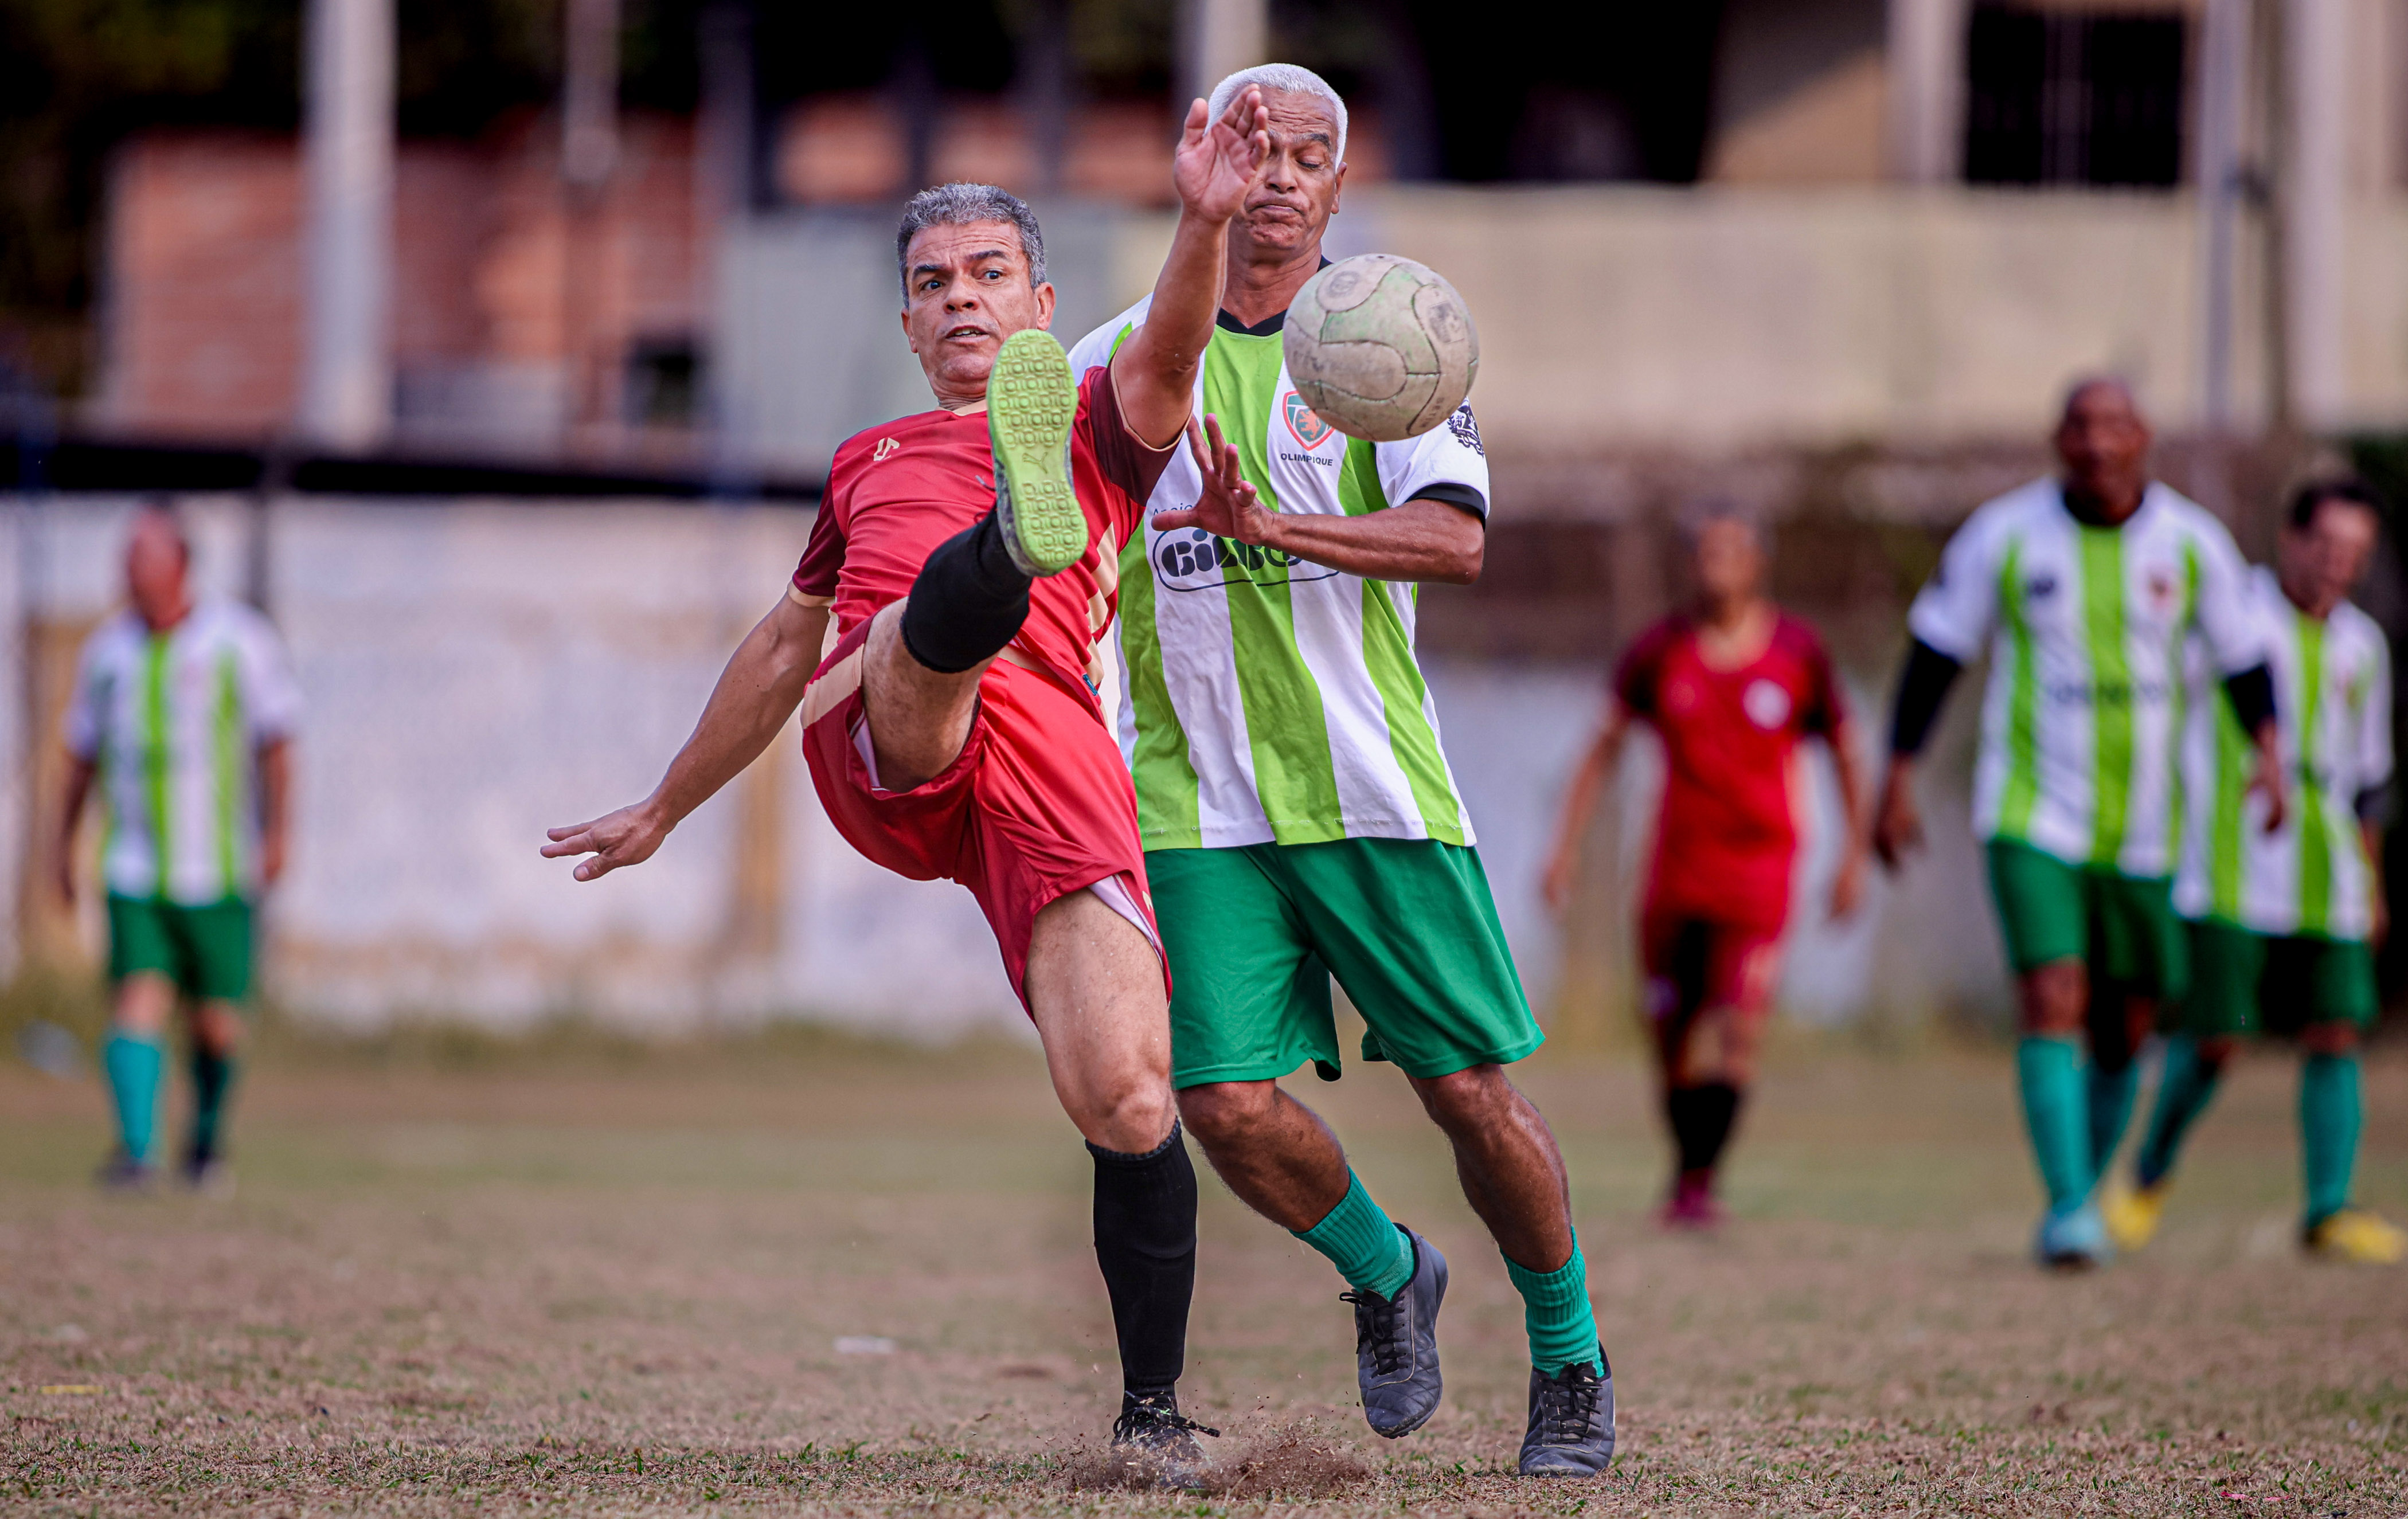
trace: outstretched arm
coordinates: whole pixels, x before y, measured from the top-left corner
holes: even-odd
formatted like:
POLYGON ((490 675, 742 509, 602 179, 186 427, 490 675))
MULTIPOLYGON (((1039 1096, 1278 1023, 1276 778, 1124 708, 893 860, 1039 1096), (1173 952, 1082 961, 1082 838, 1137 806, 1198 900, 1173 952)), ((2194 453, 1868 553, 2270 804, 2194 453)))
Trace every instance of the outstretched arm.
POLYGON ((585 881, 649 858, 676 825, 759 756, 795 710, 819 662, 829 614, 827 607, 805 607, 785 595, 749 633, 726 666, 692 735, 675 757, 656 790, 642 801, 585 824, 550 829, 540 853, 549 858, 592 853, 595 856, 576 866, 575 879, 585 881))
POLYGON ((1157 450, 1173 445, 1189 418, 1197 376, 1216 322, 1226 270, 1228 222, 1239 212, 1269 150, 1267 114, 1258 87, 1244 89, 1218 121, 1211 121, 1203 99, 1192 103, 1174 160, 1174 185, 1181 202, 1180 218, 1146 319, 1111 359, 1111 376, 1125 423, 1140 440, 1157 450))
POLYGON ((1629 716, 1620 701, 1613 701, 1604 725, 1575 774, 1565 802, 1555 841, 1541 883, 1543 897, 1553 910, 1561 913, 1569 903, 1577 871, 1581 844, 1586 836, 1604 783, 1616 768, 1628 731, 1629 716))
POLYGON ((1187 424, 1191 446, 1203 477, 1203 488, 1194 509, 1154 513, 1150 525, 1164 532, 1193 526, 1239 542, 1260 545, 1372 580, 1471 583, 1480 574, 1485 541, 1485 524, 1468 509, 1435 497, 1419 497, 1387 509, 1352 516, 1278 512, 1263 507, 1254 487, 1241 478, 1237 449, 1224 440, 1215 417, 1206 416, 1200 431, 1193 420, 1187 424))

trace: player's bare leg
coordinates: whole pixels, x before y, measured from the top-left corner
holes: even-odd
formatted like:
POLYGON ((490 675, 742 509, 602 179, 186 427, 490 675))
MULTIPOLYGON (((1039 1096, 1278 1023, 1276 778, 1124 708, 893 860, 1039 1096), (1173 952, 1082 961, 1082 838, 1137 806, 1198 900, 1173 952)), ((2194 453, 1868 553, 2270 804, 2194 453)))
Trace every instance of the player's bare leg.
POLYGON ((975 719, 980 683, 991 658, 959 671, 939 671, 922 663, 905 645, 899 629, 908 602, 896 602, 876 613, 866 645, 863 676, 863 701, 882 787, 891 791, 911 790, 944 771, 961 754, 975 719))

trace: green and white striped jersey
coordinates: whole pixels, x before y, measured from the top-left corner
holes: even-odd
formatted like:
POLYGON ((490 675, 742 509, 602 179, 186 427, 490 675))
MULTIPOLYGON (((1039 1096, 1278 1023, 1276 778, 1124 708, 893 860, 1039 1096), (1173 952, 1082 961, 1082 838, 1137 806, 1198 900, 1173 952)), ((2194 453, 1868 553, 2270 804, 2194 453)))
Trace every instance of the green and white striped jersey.
MULTIPOLYGON (((1147 503, 1148 528, 1122 550, 1117 646, 1121 656, 1120 738, 1134 776, 1146 850, 1317 842, 1347 838, 1426 838, 1469 845, 1474 834, 1440 746, 1435 708, 1414 657, 1415 586, 1371 580, 1187 528, 1164 534, 1150 525, 1155 513, 1193 506, 1202 482, 1182 444, 1147 503)), ((1432 494, 1486 515, 1489 475, 1469 406, 1417 438, 1377 445, 1345 437, 1306 407, 1286 372, 1279 322, 1240 332, 1226 317, 1210 343, 1197 382, 1197 410, 1216 415, 1264 503, 1281 511, 1354 516, 1432 494)), ((1146 318, 1150 295, 1070 351, 1075 374, 1108 363, 1112 351, 1146 318)))
POLYGON ((2161 483, 2150 483, 2139 510, 2116 528, 2085 524, 2068 509, 2058 482, 2043 479, 1979 507, 1946 546, 1938 572, 1914 599, 1908 620, 1914 637, 1962 664, 1990 654, 1973 808, 1980 837, 2022 841, 2069 863, 2098 865, 2134 878, 2161 879, 2173 874, 2180 814, 2175 751, 2185 706, 2184 648, 2195 633, 2216 677, 2237 673, 2263 661, 2263 639, 2242 597, 2243 564, 2227 530, 2202 508, 2161 483))
POLYGON ((2244 595, 2264 630, 2276 694, 2286 787, 2284 824, 2271 835, 2263 830, 2264 798, 2245 791, 2255 769, 2255 752, 2225 702, 2208 699, 2214 685, 2203 660, 2194 660, 2192 708, 2182 740, 2186 818, 2175 894, 2176 909, 2186 917, 2214 919, 2271 936, 2309 935, 2358 942, 2370 934, 2373 879, 2356 815, 2359 795, 2388 781, 2392 769, 2390 672, 2386 635, 2369 615, 2345 601, 2321 622, 2303 614, 2285 595, 2273 572, 2261 567, 2249 573, 2244 595))
POLYGON ((97 766, 108 820, 102 872, 110 894, 199 906, 252 895, 257 887, 256 749, 294 731, 301 699, 279 639, 260 613, 237 603, 204 602, 167 633, 154 636, 134 611, 120 612, 96 630, 84 646, 65 717, 65 739, 72 753, 97 766))

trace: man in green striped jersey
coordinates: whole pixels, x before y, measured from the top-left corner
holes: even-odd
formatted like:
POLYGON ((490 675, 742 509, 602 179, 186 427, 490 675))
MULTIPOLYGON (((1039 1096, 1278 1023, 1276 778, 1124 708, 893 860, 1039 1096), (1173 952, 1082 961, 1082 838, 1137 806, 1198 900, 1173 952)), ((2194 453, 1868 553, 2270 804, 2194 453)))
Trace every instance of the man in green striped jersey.
POLYGON ((2188 996, 2168 1041, 2156 1108, 2136 1161, 2137 1190, 2110 1194, 2104 1211, 2119 1247, 2139 1248, 2156 1232, 2184 1134, 2208 1103, 2239 1034, 2297 1030, 2303 1058, 2299 1104, 2306 1187, 2302 1241, 2310 1251, 2345 1260, 2389 1264, 2408 1255, 2408 1234, 2349 1201, 2361 1115, 2358 1043, 2379 1011, 2372 948, 2386 926, 2379 869, 2381 828, 2393 769, 2389 654, 2380 625, 2348 600, 2381 537, 2378 498, 2360 481, 2312 482, 2297 493, 2279 542, 2277 570, 2252 570, 2243 594, 2265 631, 2280 710, 2286 789, 2280 827, 2258 827, 2258 799, 2244 791, 2251 768, 2247 744, 2226 712, 2195 694, 2182 744, 2186 815, 2174 904, 2188 923, 2195 968, 2188 996))
POLYGON ((238 1010, 251 990, 255 899, 283 868, 290 740, 299 717, 300 696, 276 633, 255 610, 236 603, 194 599, 188 584, 190 544, 174 514, 154 506, 137 515, 125 553, 130 607, 103 624, 85 644, 64 721, 70 763, 54 860, 60 892, 74 898, 73 844, 82 809, 97 781, 108 816, 103 858, 114 1007, 103 1061, 116 1108, 120 1141, 101 1175, 109 1186, 146 1187, 156 1175, 151 1151, 167 1022, 180 1000, 189 1016, 194 1110, 182 1176, 197 1189, 222 1186, 222 1123, 241 1030, 238 1010))
MULTIPOLYGON (((1612 1455, 1612 1374, 1592 1315, 1561 1157, 1544 1121, 1502 1069, 1542 1042, 1506 946, 1412 648, 1416 581, 1473 580, 1482 562, 1489 477, 1469 407, 1417 438, 1374 445, 1344 437, 1303 403, 1283 366, 1282 325, 1292 298, 1315 271, 1344 179, 1346 107, 1326 83, 1305 69, 1277 64, 1240 72, 1215 89, 1215 103, 1261 87, 1274 149, 1231 230, 1222 308, 1197 385, 1197 408, 1217 418, 1209 452, 1172 461, 1120 562, 1121 730, 1136 782, 1141 839, 1173 979, 1173 1080, 1188 1126, 1232 1191, 1328 1258, 1354 1290, 1359 1378, 1368 1422, 1392 1439, 1421 1426, 1441 1394, 1434 1328, 1448 1268, 1430 1241, 1391 1221, 1370 1197, 1329 1128, 1275 1083, 1308 1062, 1334 1080, 1340 1063, 1328 987, 1333 974, 1369 1025, 1363 1055, 1398 1064, 1452 1144, 1465 1188, 1524 1297, 1533 1366, 1522 1471, 1555 1476, 1601 1473, 1612 1455)), ((1141 302, 1072 350, 1075 371, 1098 367, 1149 316, 1141 302)))
POLYGON ((2183 649, 2194 636, 2256 751, 2252 785, 2266 793, 2270 821, 2281 813, 2272 689, 2258 622, 2247 612, 2241 559, 2227 530, 2205 510, 2147 475, 2151 433, 2127 386, 2093 379, 2069 392, 2056 437, 2062 477, 2036 481, 1983 505, 1951 540, 1908 615, 1913 641, 1893 719, 1892 762, 1876 812, 1874 848, 1893 868, 1921 833, 1912 785, 1915 761, 1956 672, 1985 651, 1990 660, 1973 808, 2009 958, 2019 982, 2021 1100, 2048 1199, 2035 1254, 2054 1266, 2098 1265, 2112 1250, 2092 1192, 2128 1120, 2139 1075, 2133 1058, 2160 1005, 2182 996, 2187 946, 2170 903, 2179 815, 2175 748, 2184 711, 2183 649), (2086 1070, 2078 1057, 2086 1030, 2092 1049, 2086 1070))

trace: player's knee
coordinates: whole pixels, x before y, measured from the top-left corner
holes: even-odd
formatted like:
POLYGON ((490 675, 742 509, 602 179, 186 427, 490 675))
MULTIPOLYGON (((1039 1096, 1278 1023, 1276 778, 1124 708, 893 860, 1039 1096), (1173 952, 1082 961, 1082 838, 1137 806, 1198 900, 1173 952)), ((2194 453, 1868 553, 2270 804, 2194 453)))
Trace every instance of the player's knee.
POLYGON ((1131 1071, 1096 1082, 1081 1096, 1071 1116, 1084 1137, 1100 1147, 1125 1154, 1141 1154, 1155 1148, 1168 1133, 1177 1109, 1166 1083, 1156 1073, 1131 1071))
POLYGON ((1187 1128, 1209 1151, 1241 1147, 1269 1122, 1276 1098, 1275 1083, 1268 1082, 1212 1082, 1179 1090, 1176 1103, 1187 1128))
POLYGON ((177 999, 175 985, 160 974, 139 971, 122 979, 112 1008, 112 1021, 119 1029, 134 1034, 151 1035, 163 1034, 177 999))
POLYGON ((2309 1053, 2329 1055, 2345 1055, 2355 1053, 2359 1043, 2358 1030, 2354 1025, 2344 1022, 2327 1022, 2310 1025, 2301 1031, 2300 1041, 2301 1048, 2309 1053))
POLYGON ((1513 1104, 1515 1092, 1500 1066, 1484 1063, 1438 1077, 1414 1079, 1412 1083, 1429 1117, 1443 1129, 1484 1128, 1513 1104))
POLYGON ((233 1055, 241 1041, 243 1031, 241 1020, 233 1009, 222 1003, 208 1003, 195 1010, 193 1021, 193 1034, 196 1043, 211 1055, 222 1058, 233 1055))
POLYGON ((2079 962, 2070 961, 2042 965, 2023 974, 2020 986, 2021 1013, 2027 1033, 2065 1036, 2077 1035, 2083 1030, 2087 1006, 2087 988, 2085 970, 2079 962))
POLYGON ((2228 1063, 2235 1048, 2235 1040, 2228 1036, 2217 1036, 2199 1040, 2195 1048, 2195 1059, 2211 1074, 2220 1073, 2228 1063))

